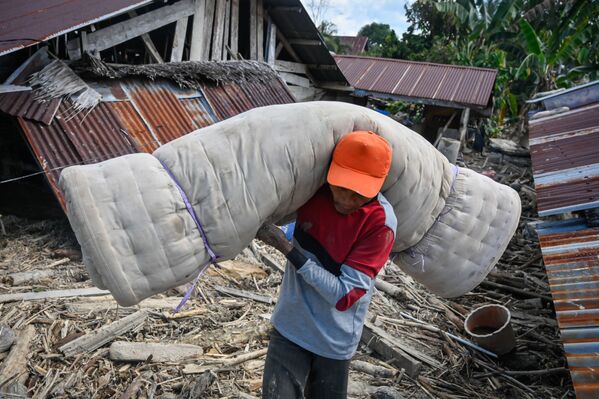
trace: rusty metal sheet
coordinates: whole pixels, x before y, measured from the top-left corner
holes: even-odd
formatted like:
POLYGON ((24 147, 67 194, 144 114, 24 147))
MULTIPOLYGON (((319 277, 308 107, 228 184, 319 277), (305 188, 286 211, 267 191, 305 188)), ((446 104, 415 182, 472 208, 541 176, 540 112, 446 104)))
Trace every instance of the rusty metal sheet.
POLYGON ((362 36, 334 36, 338 38, 342 47, 342 53, 349 55, 359 55, 365 52, 367 45, 368 41, 368 37, 362 36))
POLYGON ((565 134, 583 130, 593 127, 599 126, 599 103, 595 103, 587 106, 544 118, 529 120, 529 136, 532 142, 546 141, 551 139, 559 134, 565 134))
POLYGON ((577 398, 599 398, 599 228, 588 227, 584 219, 575 218, 554 222, 545 222, 537 225, 542 252, 555 307, 557 319, 577 398))
POLYGON ((132 102, 136 110, 146 123, 146 126, 161 145, 180 137, 194 130, 191 116, 183 106, 172 91, 172 84, 165 82, 150 82, 139 80, 126 80, 122 85, 132 102))
POLYGON ((129 137, 129 141, 133 143, 138 152, 142 152, 151 153, 159 147, 158 141, 154 138, 146 127, 140 116, 129 101, 121 101, 119 102, 114 102, 109 104, 110 106, 118 116, 125 129, 126 133, 129 137))
POLYGON ((539 215, 544 216, 599 207, 599 139, 599 103, 548 117, 529 121, 531 155, 535 185, 537 192, 537 204, 539 215))
POLYGON ((19 117, 18 121, 28 142, 38 162, 45 173, 52 189, 57 197, 61 206, 65 209, 64 198, 58 186, 58 182, 61 170, 68 166, 94 163, 118 156, 134 152, 134 148, 122 132, 123 127, 119 122, 118 118, 107 104, 100 104, 96 107, 86 116, 81 113, 69 119, 69 107, 64 103, 59 106, 58 114, 50 125, 46 125, 19 117))
POLYGON ((203 89, 207 99, 217 115, 220 119, 226 119, 256 107, 269 105, 291 103, 295 101, 282 82, 277 80, 265 83, 255 82, 248 82, 240 84, 228 84, 217 86, 210 86, 206 85, 203 89))
POLYGON ((376 93, 385 93, 391 95, 459 104, 465 107, 479 108, 487 108, 491 97, 497 71, 493 69, 480 68, 380 58, 357 56, 343 56, 334 56, 340 68, 352 86, 359 90, 376 93))
POLYGON ((8 93, 0 95, 0 111, 8 114, 12 116, 17 116, 36 121, 49 125, 56 114, 61 103, 61 99, 59 98, 44 102, 38 101, 34 99, 34 93, 31 91, 24 91, 22 92, 18 92, 8 93))
POLYGON ((152 2, 151 0, 107 0, 101 1, 85 0, 75 1, 53 0, 28 0, 30 1, 4 2, 0 16, 0 56, 38 43, 90 24, 95 23, 126 12, 152 2))

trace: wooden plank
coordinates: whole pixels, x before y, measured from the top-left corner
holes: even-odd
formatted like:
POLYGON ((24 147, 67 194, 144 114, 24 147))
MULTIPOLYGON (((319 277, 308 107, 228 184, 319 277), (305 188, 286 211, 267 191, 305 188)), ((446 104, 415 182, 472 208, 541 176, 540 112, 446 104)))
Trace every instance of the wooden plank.
POLYGON ((199 61, 203 59, 205 36, 206 33, 204 23, 205 25, 206 0, 195 0, 194 5, 194 11, 190 50, 190 61, 199 61))
MULTIPOLYGON (((150 35, 148 33, 144 33, 140 36, 146 49, 155 62, 160 63, 164 63, 162 58, 151 39, 150 35)), ((138 16, 137 12, 134 10, 132 10, 127 13, 132 19, 138 16)))
MULTIPOLYGON (((5 384, 9 385, 18 384, 24 384, 28 378, 28 366, 27 368, 28 358, 32 355, 31 342, 36 334, 35 327, 32 325, 27 325, 21 331, 16 331, 17 335, 16 339, 7 357, 2 362, 0 366, 0 386, 5 384), (12 382, 7 381, 12 380, 12 382)), ((10 387, 7 386, 3 386, 2 390, 10 387)), ((0 397, 4 397, 1 393, 0 397)))
POLYGON ((222 50, 222 60, 226 60, 229 58, 228 55, 227 46, 229 45, 230 35, 230 22, 231 4, 230 0, 226 0, 225 8, 224 29, 224 36, 222 50))
POLYGON ((239 0, 231 0, 231 19, 230 48, 232 53, 236 58, 238 53, 239 29, 239 0))
POLYGON ((173 309, 181 302, 182 297, 154 298, 149 298, 142 301, 134 307, 119 307, 116 301, 110 296, 105 297, 77 301, 71 301, 65 305, 67 312, 81 314, 87 314, 95 312, 105 312, 108 310, 118 310, 119 313, 127 314, 132 313, 140 309, 156 310, 173 309))
POLYGON ((214 288, 218 292, 239 297, 247 298, 255 301, 264 303, 271 304, 275 303, 275 300, 271 297, 266 295, 262 295, 251 292, 228 287, 226 287, 215 285, 214 288))
POLYGON ((284 72, 283 72, 278 72, 281 77, 286 83, 308 88, 310 87, 310 80, 306 78, 290 73, 284 72))
POLYGON ((126 332, 140 328, 144 323, 147 317, 147 311, 141 310, 123 318, 108 325, 102 327, 76 339, 58 348, 62 352, 68 357, 74 356, 83 353, 90 352, 100 347, 126 332))
POLYGON ((206 0, 206 4, 204 18, 204 26, 203 43, 202 47, 203 51, 201 60, 209 60, 212 40, 213 27, 215 15, 216 0, 206 0))
POLYGON ((81 297, 79 296, 97 296, 110 294, 110 292, 106 290, 102 290, 95 287, 90 288, 75 289, 63 290, 56 290, 39 292, 19 293, 0 295, 0 303, 34 300, 40 300, 52 298, 81 297))
POLYGON ((427 364, 432 367, 436 368, 441 367, 441 363, 432 357, 427 355, 421 351, 416 349, 404 340, 401 338, 393 336, 381 328, 376 326, 368 321, 369 326, 370 330, 378 336, 383 338, 387 341, 391 343, 397 348, 405 354, 411 357, 427 364))
POLYGON ((29 86, 16 85, 6 84, 0 84, 0 94, 3 93, 8 93, 24 91, 30 91, 33 89, 29 86))
POLYGON ((275 63, 275 70, 285 72, 290 72, 295 73, 304 74, 308 73, 308 68, 306 64, 288 61, 276 60, 275 63))
POLYGON ((134 342, 116 341, 111 344, 109 353, 110 359, 114 361, 137 362, 144 362, 150 358, 150 362, 171 362, 175 363, 193 359, 203 354, 202 347, 190 344, 177 344, 134 342))
MULTIPOLYGON (((87 47, 88 51, 96 52, 110 48, 116 45, 149 32, 193 14, 194 10, 193 4, 193 0, 182 0, 169 6, 165 6, 130 19, 87 34, 87 47)), ((79 44, 79 37, 68 41, 69 54, 77 55, 79 44)))
POLYGON ((278 58, 283 48, 284 47, 282 43, 279 43, 277 46, 275 53, 275 59, 278 58))
POLYGON ((257 29, 256 33, 257 47, 257 60, 263 62, 264 60, 264 15, 265 15, 264 11, 263 0, 257 0, 256 11, 257 12, 256 17, 257 29))
POLYGON ((322 89, 314 88, 312 87, 308 88, 297 86, 288 86, 288 89, 296 100, 296 101, 300 102, 307 101, 318 101, 322 99, 326 93, 326 91, 322 89))
POLYGON ((394 344, 394 340, 386 333, 379 328, 375 326, 370 322, 366 322, 363 329, 361 339, 366 345, 370 347, 382 356, 387 362, 396 364, 398 368, 403 368, 408 376, 412 378, 416 378, 420 371, 422 363, 402 351, 394 344))
POLYGON ((275 65, 276 53, 276 32, 277 28, 270 17, 268 19, 267 37, 266 50, 266 62, 271 65, 275 65))
POLYGON ((185 17, 177 21, 176 25, 175 32, 173 39, 171 53, 170 62, 181 62, 183 58, 183 53, 189 17, 185 17))
POLYGON ((328 90, 347 92, 354 92, 354 87, 350 86, 343 85, 337 82, 317 82, 315 85, 320 88, 328 90))
POLYGON ((223 50, 223 44, 224 35, 225 23, 224 25, 225 14, 226 0, 216 0, 216 7, 214 20, 213 27, 213 38, 212 47, 211 60, 218 61, 222 60, 223 50))
POLYGON ((250 0, 250 29, 249 33, 250 43, 250 60, 257 60, 258 49, 257 48, 257 0, 250 0))

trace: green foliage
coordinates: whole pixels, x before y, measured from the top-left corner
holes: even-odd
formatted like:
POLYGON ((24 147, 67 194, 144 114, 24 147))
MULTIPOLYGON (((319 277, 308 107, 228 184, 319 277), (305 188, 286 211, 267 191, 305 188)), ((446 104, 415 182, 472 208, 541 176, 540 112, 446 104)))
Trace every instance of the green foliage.
POLYGON ((337 28, 335 24, 330 21, 324 20, 318 25, 318 30, 322 36, 326 46, 327 46, 328 50, 337 53, 341 53, 348 47, 341 44, 340 39, 336 36, 337 32, 337 28))
POLYGON ((515 121, 527 112, 525 101, 538 92, 570 86, 599 78, 599 52, 596 44, 599 40, 599 0, 415 0, 405 7, 409 27, 399 40, 389 25, 374 22, 361 28, 359 34, 369 37, 370 55, 403 59, 490 68, 498 70, 494 90, 496 116, 490 131, 506 122, 515 121))
POLYGON ((383 24, 374 22, 364 26, 359 30, 358 35, 368 37, 369 41, 369 48, 368 55, 376 57, 393 58, 397 58, 400 51, 400 42, 395 32, 388 24, 383 24))

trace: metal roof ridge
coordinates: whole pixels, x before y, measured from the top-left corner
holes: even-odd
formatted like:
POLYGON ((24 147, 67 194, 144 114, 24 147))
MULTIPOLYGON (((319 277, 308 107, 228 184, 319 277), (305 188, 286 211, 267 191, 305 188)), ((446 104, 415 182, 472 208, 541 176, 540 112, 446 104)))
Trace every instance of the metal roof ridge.
POLYGON ((469 66, 450 64, 446 64, 436 63, 425 61, 416 61, 400 59, 367 56, 357 55, 337 55, 337 54, 332 57, 337 58, 355 58, 376 60, 394 62, 403 63, 407 63, 423 65, 428 65, 442 67, 447 68, 451 68, 471 70, 478 70, 492 72, 496 74, 498 69, 469 66))

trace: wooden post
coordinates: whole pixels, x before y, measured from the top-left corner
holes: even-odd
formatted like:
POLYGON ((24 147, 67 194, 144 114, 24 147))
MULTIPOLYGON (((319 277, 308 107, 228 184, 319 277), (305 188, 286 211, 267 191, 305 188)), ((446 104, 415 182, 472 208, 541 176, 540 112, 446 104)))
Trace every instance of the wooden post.
POLYGON ((223 44, 225 25, 224 21, 225 17, 225 8, 227 3, 226 0, 216 0, 216 9, 213 26, 213 34, 212 51, 211 60, 219 61, 222 60, 223 50, 223 44))
POLYGON ((211 48, 212 36, 215 13, 216 0, 206 0, 206 5, 204 19, 204 26, 203 47, 202 60, 210 60, 210 52, 211 48))
POLYGON ((189 61, 202 61, 205 30, 204 27, 205 22, 206 0, 195 0, 194 7, 193 25, 189 61))
POLYGON ((266 60, 268 64, 273 65, 275 64, 276 54, 276 32, 277 28, 270 17, 268 17, 267 39, 266 48, 266 60))
POLYGON ((250 0, 250 31, 249 35, 250 39, 250 60, 258 60, 257 37, 257 0, 250 0))
POLYGON ((470 108, 465 108, 462 112, 460 123, 460 143, 461 147, 464 147, 466 133, 467 131, 468 122, 469 120, 470 108))
POLYGON ((188 16, 177 21, 172 45, 171 52, 170 62, 181 62, 183 58, 183 52, 188 23, 188 16))
POLYGON ((230 28, 231 8, 231 4, 230 0, 226 0, 225 8, 224 29, 224 36, 222 50, 222 60, 228 60, 228 53, 226 48, 229 44, 230 34, 230 28))
POLYGON ((257 60, 263 62, 264 60, 264 13, 263 0, 257 0, 256 11, 257 11, 256 20, 257 24, 256 24, 257 56, 257 60))
POLYGON ((231 0, 231 13, 230 22, 231 26, 230 41, 230 45, 231 53, 237 57, 238 51, 239 29, 239 0, 231 0))

